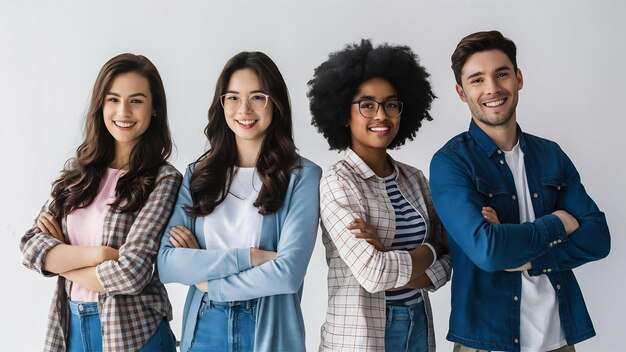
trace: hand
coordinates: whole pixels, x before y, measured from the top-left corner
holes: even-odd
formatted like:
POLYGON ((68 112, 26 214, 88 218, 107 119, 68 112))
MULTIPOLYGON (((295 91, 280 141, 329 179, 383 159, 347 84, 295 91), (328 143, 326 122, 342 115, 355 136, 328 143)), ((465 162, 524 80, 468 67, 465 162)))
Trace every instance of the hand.
POLYGON ((578 221, 571 215, 567 212, 563 210, 558 210, 552 213, 557 216, 562 222, 565 229, 567 235, 569 235, 575 231, 577 228, 578 230, 579 225, 578 221))
POLYGON ((500 224, 496 211, 493 208, 489 207, 482 207, 481 213, 485 219, 485 220, 491 224, 500 224))
POLYGON ((530 262, 527 263, 519 267, 510 269, 505 269, 505 271, 510 272, 524 271, 532 269, 532 263, 530 262))
POLYGON ((205 282, 203 282, 195 284, 195 287, 199 290, 203 292, 208 292, 208 284, 205 280, 205 282))
POLYGON ((250 248, 250 253, 251 265, 254 267, 258 266, 274 259, 276 255, 276 252, 272 251, 256 249, 257 248, 250 248))
POLYGON ((355 238, 361 239, 365 239, 365 241, 373 246, 377 250, 383 252, 386 250, 377 235, 376 228, 370 225, 361 219, 357 218, 346 228, 352 232, 355 236, 355 238))
POLYGON ((65 244, 63 232, 58 222, 51 213, 47 212, 42 212, 37 220, 37 226, 42 233, 49 235, 65 244))
POLYGON ((175 226, 170 229, 170 241, 173 246, 177 248, 184 248, 201 249, 194 234, 188 229, 184 226, 175 226))

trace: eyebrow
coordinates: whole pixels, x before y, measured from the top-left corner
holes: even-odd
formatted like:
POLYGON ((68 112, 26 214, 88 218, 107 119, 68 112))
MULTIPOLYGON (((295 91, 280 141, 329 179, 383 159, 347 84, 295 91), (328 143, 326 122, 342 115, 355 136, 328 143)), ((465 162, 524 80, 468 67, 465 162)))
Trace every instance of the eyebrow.
MULTIPOLYGON (((254 90, 250 92, 250 94, 259 93, 268 94, 264 92, 266 91, 260 90, 254 90)), ((232 90, 228 90, 224 93, 229 94, 227 93, 236 94, 240 94, 240 92, 238 91, 232 90)))
MULTIPOLYGON (((141 96, 147 98, 147 96, 143 93, 135 93, 128 96, 130 97, 134 97, 141 96)), ((121 95, 117 93, 112 92, 108 92, 107 95, 113 95, 111 96, 121 97, 121 95)))
MULTIPOLYGON (((359 96, 357 100, 376 100, 376 97, 367 95, 363 96, 359 96)), ((395 93, 394 95, 390 95, 383 99, 383 101, 386 101, 392 99, 397 99, 398 97, 395 93)))
MULTIPOLYGON (((466 77, 466 80, 468 80, 475 77, 480 76, 484 74, 484 72, 480 71, 466 77)), ((512 70, 511 67, 507 66, 500 66, 502 67, 498 67, 494 72, 499 72, 508 70, 512 70)))

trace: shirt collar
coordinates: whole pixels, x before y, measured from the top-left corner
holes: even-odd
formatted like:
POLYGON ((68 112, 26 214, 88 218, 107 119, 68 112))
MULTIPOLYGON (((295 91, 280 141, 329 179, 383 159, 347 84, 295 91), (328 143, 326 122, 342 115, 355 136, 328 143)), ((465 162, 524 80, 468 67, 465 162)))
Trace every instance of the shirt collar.
MULTIPOLYGON (((486 153, 488 157, 491 157, 499 148, 495 142, 476 124, 472 117, 469 128, 469 133, 472 137, 477 143, 486 153)), ((520 126, 516 123, 517 134, 518 138, 518 142, 523 153, 526 145, 524 134, 523 134, 520 126)))
MULTIPOLYGON (((347 148, 346 153, 344 159, 349 165, 353 166, 355 170, 357 175, 364 179, 368 179, 374 177, 382 179, 375 174, 369 167, 351 148, 347 148)), ((387 153, 387 157, 392 164, 395 171, 396 178, 399 173, 399 169, 397 164, 395 160, 387 153)))

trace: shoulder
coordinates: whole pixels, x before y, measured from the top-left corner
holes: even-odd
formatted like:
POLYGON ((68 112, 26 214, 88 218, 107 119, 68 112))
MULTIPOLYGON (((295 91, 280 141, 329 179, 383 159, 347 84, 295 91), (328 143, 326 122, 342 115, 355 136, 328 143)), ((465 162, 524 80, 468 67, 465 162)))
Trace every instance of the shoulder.
POLYGON ((162 163, 158 170, 157 177, 159 179, 166 177, 173 177, 177 179, 182 179, 182 176, 180 172, 172 165, 168 162, 167 161, 162 163))
POLYGON ((409 179, 420 179, 420 180, 424 178, 424 176, 423 172, 419 169, 410 165, 399 162, 394 160, 394 162, 398 168, 398 171, 399 169, 401 175, 409 179))
POLYGON ((469 132, 465 131, 458 134, 447 141, 435 154, 437 156, 450 153, 454 153, 466 147, 470 143, 472 139, 469 132))
POLYGON ((316 164, 308 159, 301 156, 300 155, 297 162, 300 164, 294 169, 301 169, 301 173, 306 174, 316 174, 321 176, 322 171, 320 167, 316 164))
POLYGON ((527 133, 523 132, 524 138, 526 143, 528 144, 532 144, 533 146, 537 146, 541 148, 544 148, 557 150, 561 150, 560 146, 554 141, 541 137, 527 133))

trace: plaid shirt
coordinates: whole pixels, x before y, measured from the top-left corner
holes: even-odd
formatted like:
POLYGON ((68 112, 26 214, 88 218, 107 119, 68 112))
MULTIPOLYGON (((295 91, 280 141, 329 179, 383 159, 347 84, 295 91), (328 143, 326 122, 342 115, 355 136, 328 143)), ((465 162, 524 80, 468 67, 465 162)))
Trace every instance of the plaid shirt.
MULTIPOLYGON (((97 266, 96 274, 105 291, 99 294, 98 305, 102 327, 104 351, 137 351, 150 339, 164 318, 172 319, 171 307, 165 287, 159 280, 154 264, 163 230, 172 211, 178 189, 182 180, 180 173, 168 162, 159 168, 154 189, 141 209, 133 213, 120 213, 109 210, 105 217, 102 240, 102 245, 119 248, 119 259, 106 261, 97 266)), ((68 299, 71 290, 72 282, 58 275, 57 285, 49 315, 44 351, 66 351, 69 316, 68 299)), ((22 237, 20 245, 25 266, 46 276, 56 275, 43 270, 43 263, 46 255, 50 249, 61 242, 43 233, 35 226, 22 237)), ((62 224, 66 243, 70 243, 67 237, 66 222, 64 218, 62 224)), ((41 211, 47 211, 47 204, 41 211)))
MULTIPOLYGON (((364 240, 358 239, 346 228, 357 217, 377 228, 377 234, 385 247, 390 248, 395 234, 395 211, 387 196, 384 179, 377 176, 352 150, 348 149, 344 159, 331 166, 320 183, 322 236, 329 268, 328 279, 329 300, 326 320, 322 327, 320 351, 384 351, 384 340, 386 320, 385 290, 406 285, 410 279, 412 268, 410 254, 406 251, 378 251, 364 240)), ((390 158, 396 171, 398 187, 408 202, 423 216, 427 226, 426 239, 434 237, 445 243, 442 227, 433 207, 428 182, 420 170, 397 162, 390 158)), ((425 272, 434 284, 427 290, 434 291, 445 284, 451 277, 451 267, 449 255, 443 255, 425 272)), ((427 292, 422 290, 428 322, 428 340, 430 352, 435 350, 435 342, 431 308, 427 292)))

